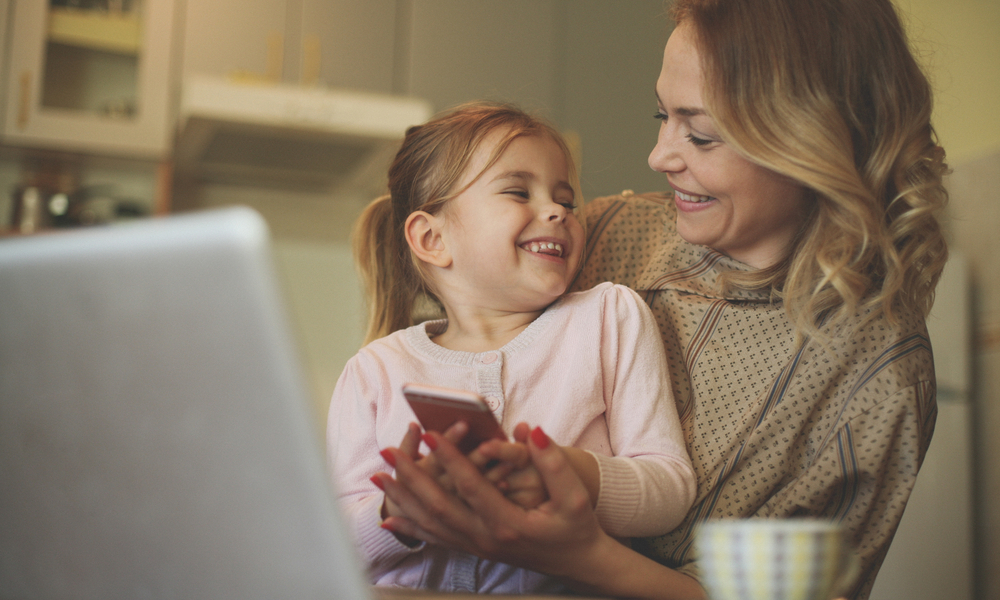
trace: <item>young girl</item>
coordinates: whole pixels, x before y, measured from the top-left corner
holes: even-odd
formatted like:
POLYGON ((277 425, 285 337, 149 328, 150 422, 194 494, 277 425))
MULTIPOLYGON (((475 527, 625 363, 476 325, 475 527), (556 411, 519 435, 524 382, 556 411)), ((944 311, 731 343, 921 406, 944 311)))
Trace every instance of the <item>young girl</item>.
MULTIPOLYGON (((329 458, 343 507, 375 585, 495 593, 536 593, 565 591, 556 580, 540 574, 398 536, 382 525, 399 511, 380 490, 390 478, 383 471, 395 455, 379 452, 419 433, 400 389, 404 383, 415 382, 480 392, 508 435, 522 422, 538 424, 566 453, 588 488, 602 527, 617 537, 660 535, 676 527, 689 508, 696 488, 668 378, 662 341, 648 307, 630 288, 604 283, 588 291, 563 295, 582 264, 584 233, 575 213, 577 200, 575 172, 565 142, 553 128, 510 106, 475 102, 409 130, 389 171, 389 194, 373 201, 356 227, 355 250, 370 299, 371 317, 367 344, 345 367, 332 398, 328 427, 329 458), (413 315, 422 297, 440 305, 446 318, 413 325, 413 315)), ((528 508, 545 499, 529 493, 532 470, 523 468, 497 484, 528 508)), ((519 443, 487 442, 507 447, 505 456, 515 456, 519 443)), ((432 457, 423 457, 420 466, 435 473, 432 457)), ((519 425, 515 440, 525 440, 525 425, 519 425)), ((504 475, 517 464, 495 471, 504 475)))

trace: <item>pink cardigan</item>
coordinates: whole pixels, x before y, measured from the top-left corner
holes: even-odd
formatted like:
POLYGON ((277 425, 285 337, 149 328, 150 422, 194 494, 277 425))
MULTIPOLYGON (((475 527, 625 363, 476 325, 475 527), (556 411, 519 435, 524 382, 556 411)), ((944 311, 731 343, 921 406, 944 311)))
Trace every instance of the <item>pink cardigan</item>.
POLYGON ((348 362, 333 394, 328 421, 328 455, 342 507, 375 585, 443 590, 506 593, 538 593, 562 591, 557 582, 540 574, 430 545, 409 548, 379 526, 383 495, 368 479, 375 473, 389 468, 377 453, 384 447, 398 445, 414 416, 402 396, 400 386, 409 381, 477 391, 485 396, 508 434, 519 421, 541 426, 556 443, 590 450, 599 460, 601 487, 596 513, 607 533, 621 537, 658 535, 672 530, 683 519, 693 500, 696 485, 668 378, 662 340, 650 310, 636 293, 623 286, 603 283, 590 290, 564 295, 509 344, 495 351, 472 353, 448 350, 432 342, 426 331, 443 331, 446 321, 423 323, 370 343, 348 362))

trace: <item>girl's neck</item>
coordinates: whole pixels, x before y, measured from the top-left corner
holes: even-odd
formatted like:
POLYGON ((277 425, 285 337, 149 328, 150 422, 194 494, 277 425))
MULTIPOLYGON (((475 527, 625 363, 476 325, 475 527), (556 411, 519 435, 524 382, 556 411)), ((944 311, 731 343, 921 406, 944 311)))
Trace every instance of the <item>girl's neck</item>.
POLYGON ((476 353, 500 349, 524 331, 545 309, 529 312, 503 312, 477 307, 453 307, 446 304, 445 309, 448 322, 447 329, 432 339, 435 343, 447 349, 476 353))

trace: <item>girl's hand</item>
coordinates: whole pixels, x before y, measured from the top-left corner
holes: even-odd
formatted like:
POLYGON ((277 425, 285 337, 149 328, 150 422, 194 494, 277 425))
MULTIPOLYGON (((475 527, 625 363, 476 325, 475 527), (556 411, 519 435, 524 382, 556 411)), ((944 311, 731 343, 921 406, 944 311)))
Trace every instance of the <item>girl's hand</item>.
MULTIPOLYGON (((493 440, 483 443, 476 451, 476 457, 481 457, 498 464, 485 472, 486 479, 495 483, 508 499, 524 508, 534 508, 548 499, 548 494, 539 472, 531 463, 527 442, 530 429, 526 423, 520 423, 514 430, 514 442, 504 442, 493 440)), ((474 464, 478 461, 470 455, 474 464)))
POLYGON ((459 549, 487 558, 574 579, 591 571, 595 555, 609 544, 617 545, 599 526, 591 506, 590 496, 559 446, 553 444, 539 428, 528 435, 527 450, 551 496, 533 509, 526 509, 509 501, 447 437, 431 432, 431 447, 440 467, 450 475, 455 495, 444 489, 403 451, 391 449, 396 461, 396 479, 383 478, 385 492, 402 514, 386 518, 383 526, 398 534, 459 549))

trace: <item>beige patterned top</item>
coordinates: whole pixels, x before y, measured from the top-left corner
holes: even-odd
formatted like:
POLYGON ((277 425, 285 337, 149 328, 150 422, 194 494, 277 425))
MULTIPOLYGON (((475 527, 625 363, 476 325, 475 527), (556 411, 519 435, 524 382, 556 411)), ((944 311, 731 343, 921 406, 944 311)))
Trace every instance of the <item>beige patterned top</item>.
POLYGON ((933 432, 937 412, 932 354, 924 322, 919 315, 902 316, 896 329, 878 317, 849 337, 836 337, 828 350, 813 341, 796 348, 792 328, 780 302, 771 302, 766 293, 741 292, 724 296, 715 281, 720 270, 749 268, 708 248, 687 243, 675 233, 675 208, 668 195, 635 195, 627 191, 618 196, 593 200, 586 208, 588 237, 586 265, 574 287, 584 289, 606 280, 632 287, 650 304, 662 332, 678 408, 698 479, 697 501, 679 528, 664 536, 634 540, 634 548, 664 564, 698 576, 692 534, 699 523, 712 518, 815 516, 840 521, 851 531, 863 568, 852 597, 866 599, 901 517, 933 432))

